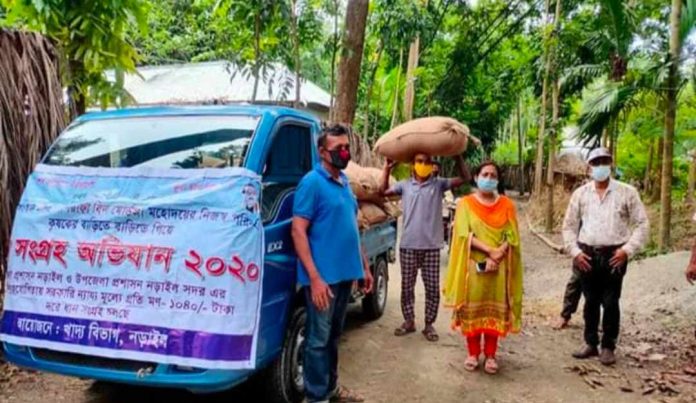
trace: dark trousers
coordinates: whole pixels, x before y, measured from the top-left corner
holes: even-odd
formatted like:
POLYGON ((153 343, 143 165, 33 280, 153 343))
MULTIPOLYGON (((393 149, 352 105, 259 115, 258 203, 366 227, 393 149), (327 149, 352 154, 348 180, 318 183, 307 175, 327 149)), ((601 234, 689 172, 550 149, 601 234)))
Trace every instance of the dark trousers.
POLYGON ((615 349, 620 327, 620 301, 623 279, 626 272, 626 265, 617 269, 612 268, 609 262, 618 247, 594 248, 581 245, 583 252, 591 257, 591 271, 581 274, 582 289, 586 301, 584 311, 585 327, 584 336, 586 344, 595 347, 600 344, 598 329, 601 315, 603 333, 601 344, 602 348, 611 350, 615 349), (600 314, 603 309, 603 316, 600 314))
POLYGON ((561 317, 567 320, 571 319, 572 315, 576 313, 577 311, 582 294, 582 284, 580 271, 573 267, 572 274, 566 286, 563 302, 563 307, 561 313, 561 317))
POLYGON ((310 402, 328 401, 337 386, 338 372, 338 345, 343 328, 352 285, 352 281, 329 285, 334 296, 331 300, 329 308, 324 311, 319 311, 314 305, 311 298, 311 287, 305 287, 305 293, 307 310, 306 335, 304 357, 304 381, 306 398, 310 402))

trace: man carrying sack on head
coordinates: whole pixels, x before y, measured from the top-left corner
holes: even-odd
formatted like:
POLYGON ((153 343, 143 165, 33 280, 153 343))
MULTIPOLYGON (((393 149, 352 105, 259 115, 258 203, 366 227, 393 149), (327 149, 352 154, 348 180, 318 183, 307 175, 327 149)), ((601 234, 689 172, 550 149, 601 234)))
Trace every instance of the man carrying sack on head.
POLYGON ((614 352, 620 328, 620 297, 628 260, 643 247, 649 236, 649 222, 638 192, 635 188, 611 178, 613 159, 611 153, 606 148, 599 148, 590 152, 588 159, 593 180, 579 188, 572 195, 563 224, 563 236, 566 247, 573 258, 574 270, 579 271, 585 300, 584 316, 585 322, 584 338, 586 346, 572 356, 578 359, 586 359, 600 355, 601 364, 613 365, 616 361, 614 352), (601 354, 598 349, 600 342, 598 330, 602 308, 603 308, 601 354))
POLYGON ((428 341, 436 341, 440 338, 433 326, 438 314, 440 293, 440 252, 444 243, 444 233, 442 219, 443 196, 446 191, 461 186, 470 177, 461 155, 455 158, 460 177, 456 178, 439 178, 434 175, 434 163, 430 155, 419 153, 412 159, 412 175, 410 179, 399 182, 389 190, 389 178, 395 163, 388 159, 385 165, 382 184, 382 191, 385 197, 397 195, 402 196, 403 218, 403 229, 400 247, 400 261, 402 273, 402 283, 401 304, 405 322, 395 330, 395 336, 402 336, 416 331, 414 306, 415 302, 415 286, 419 268, 426 290, 426 309, 424 335, 428 341))

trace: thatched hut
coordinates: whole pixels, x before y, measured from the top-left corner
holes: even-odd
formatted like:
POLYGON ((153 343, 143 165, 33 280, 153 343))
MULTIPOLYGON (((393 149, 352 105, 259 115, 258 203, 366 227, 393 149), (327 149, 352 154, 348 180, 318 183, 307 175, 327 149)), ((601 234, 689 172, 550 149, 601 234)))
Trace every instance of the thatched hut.
POLYGON ((12 221, 16 207, 20 199, 27 177, 44 152, 66 124, 66 112, 63 101, 58 64, 59 59, 54 47, 48 40, 39 34, 6 30, 0 29, 0 93, 0 190, 0 271, 0 306, 2 302, 2 295, 5 266, 8 254, 12 221))
POLYGON ((583 183, 587 177, 588 170, 588 166, 583 157, 578 153, 570 152, 566 152, 557 156, 554 165, 554 179, 557 184, 562 184, 566 190, 571 191, 576 188, 579 184, 583 183))

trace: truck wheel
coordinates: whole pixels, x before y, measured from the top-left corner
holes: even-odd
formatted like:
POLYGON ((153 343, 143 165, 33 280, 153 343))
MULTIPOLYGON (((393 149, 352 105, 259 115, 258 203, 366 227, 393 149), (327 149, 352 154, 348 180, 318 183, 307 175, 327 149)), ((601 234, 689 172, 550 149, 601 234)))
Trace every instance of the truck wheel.
POLYGON ((281 355, 268 369, 265 378, 266 382, 262 387, 265 397, 264 402, 275 403, 298 403, 302 401, 304 397, 303 356, 305 336, 306 312, 304 306, 296 309, 291 318, 283 348, 281 355))
POLYGON ((363 314, 370 320, 375 320, 380 318, 384 313, 387 301, 388 289, 388 279, 387 272, 388 268, 386 260, 381 256, 377 261, 373 270, 374 288, 373 292, 364 297, 362 302, 363 314))

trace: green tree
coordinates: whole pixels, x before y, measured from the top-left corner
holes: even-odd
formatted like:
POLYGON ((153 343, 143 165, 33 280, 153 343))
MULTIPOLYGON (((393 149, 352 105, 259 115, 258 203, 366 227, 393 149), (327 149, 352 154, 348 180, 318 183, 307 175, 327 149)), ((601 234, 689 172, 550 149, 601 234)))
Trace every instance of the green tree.
POLYGON ((672 201, 673 155, 678 94, 681 80, 679 70, 681 55, 682 44, 689 31, 681 29, 683 1, 689 1, 691 7, 696 6, 696 1, 690 0, 673 0, 670 18, 670 38, 668 64, 668 75, 666 79, 665 95, 664 148, 661 184, 662 191, 661 196, 660 223, 658 241, 658 248, 663 251, 670 244, 670 236, 672 201))
POLYGON ((231 30, 235 33, 226 38, 229 43, 229 52, 226 52, 228 60, 246 77, 252 77, 254 81, 251 102, 255 102, 258 94, 259 84, 262 77, 266 77, 275 70, 275 63, 283 59, 283 39, 291 36, 286 22, 289 18, 290 12, 287 2, 281 2, 273 0, 220 0, 214 6, 215 25, 220 30, 231 30))
POLYGON ((416 105, 417 114, 443 114, 452 116, 468 124, 473 134, 482 140, 485 152, 490 153, 494 146, 499 127, 505 122, 517 105, 518 98, 525 88, 533 85, 534 76, 531 67, 538 59, 540 52, 537 33, 529 30, 526 24, 531 18, 538 15, 539 1, 515 1, 485 0, 472 9, 464 6, 451 10, 456 12, 454 16, 446 18, 444 30, 437 35, 432 46, 423 52, 419 75, 423 84, 418 87, 418 94, 427 101, 416 105))
POLYGON ((214 16, 212 12, 214 5, 211 1, 203 0, 148 0, 148 8, 147 21, 148 29, 146 33, 142 33, 137 30, 130 32, 140 55, 140 63, 144 65, 154 65, 206 61, 214 60, 225 57, 225 52, 229 51, 222 36, 233 33, 233 31, 216 30, 214 16))
POLYGON ((130 25, 135 25, 141 30, 146 30, 146 3, 141 0, 112 0, 106 1, 72 0, 29 1, 19 0, 1 0, 1 4, 7 9, 7 23, 16 26, 23 26, 40 32, 53 40, 58 46, 65 60, 66 72, 65 77, 71 101, 71 114, 76 115, 84 113, 89 99, 106 101, 112 85, 106 82, 104 71, 108 69, 130 72, 134 71, 137 55, 133 44, 128 41, 126 34, 130 25))

